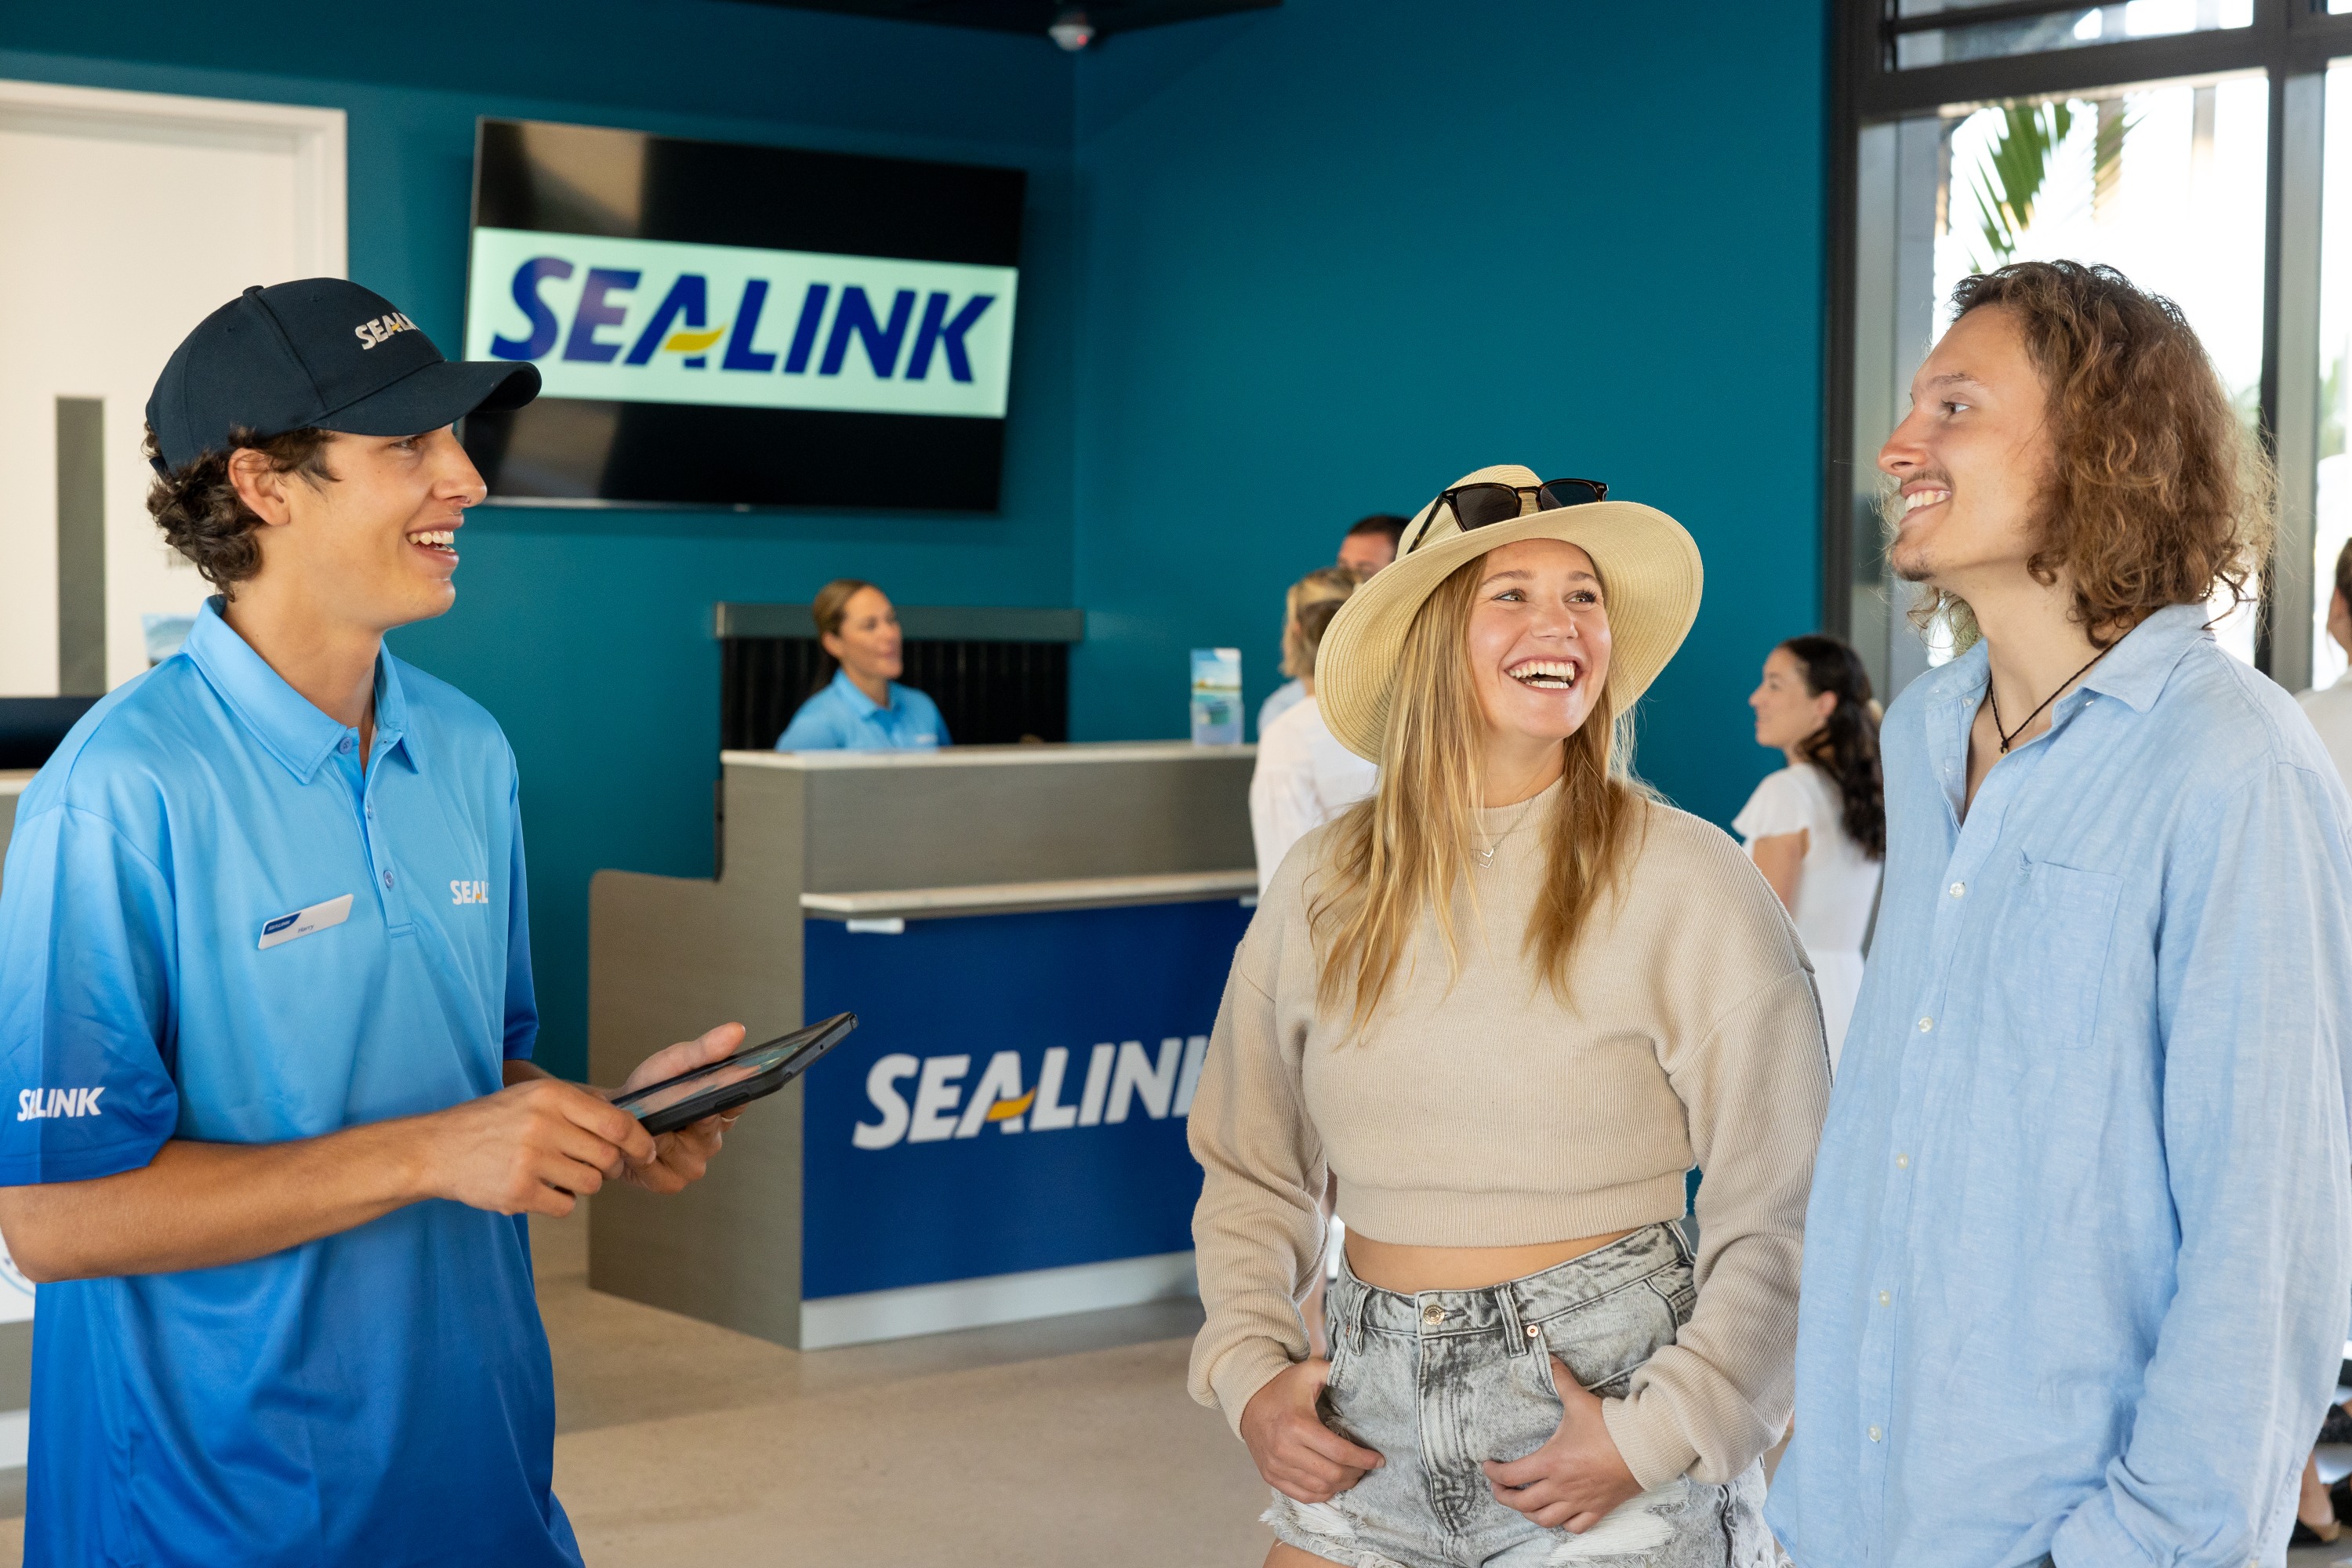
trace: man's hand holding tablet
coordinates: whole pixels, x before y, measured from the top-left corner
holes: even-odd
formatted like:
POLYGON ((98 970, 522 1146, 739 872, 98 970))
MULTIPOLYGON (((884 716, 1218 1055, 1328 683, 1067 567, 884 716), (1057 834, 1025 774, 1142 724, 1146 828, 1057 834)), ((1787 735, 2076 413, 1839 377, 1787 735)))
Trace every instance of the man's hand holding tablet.
MULTIPOLYGON (((658 1194, 675 1194, 703 1176, 710 1159, 719 1152, 725 1132, 740 1112, 709 1117, 656 1136, 652 1159, 625 1164, 620 1178, 658 1194)), ((671 1045, 646 1058, 609 1097, 618 1102, 639 1089, 722 1060, 740 1047, 748 1030, 738 1022, 714 1027, 694 1040, 671 1045)))

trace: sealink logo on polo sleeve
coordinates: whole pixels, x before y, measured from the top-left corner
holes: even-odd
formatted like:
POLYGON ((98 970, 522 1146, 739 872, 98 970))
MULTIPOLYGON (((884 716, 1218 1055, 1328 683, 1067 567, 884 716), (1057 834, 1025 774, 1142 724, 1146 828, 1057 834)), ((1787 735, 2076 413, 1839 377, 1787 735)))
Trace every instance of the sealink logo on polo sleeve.
POLYGON ((98 1101, 104 1089, 103 1086, 68 1089, 26 1089, 19 1091, 19 1110, 16 1120, 20 1122, 60 1117, 78 1118, 102 1114, 98 1101))
POLYGON ((487 228, 474 230, 466 355, 537 363, 544 397, 1000 417, 1005 413, 1017 269, 1004 267, 487 228))

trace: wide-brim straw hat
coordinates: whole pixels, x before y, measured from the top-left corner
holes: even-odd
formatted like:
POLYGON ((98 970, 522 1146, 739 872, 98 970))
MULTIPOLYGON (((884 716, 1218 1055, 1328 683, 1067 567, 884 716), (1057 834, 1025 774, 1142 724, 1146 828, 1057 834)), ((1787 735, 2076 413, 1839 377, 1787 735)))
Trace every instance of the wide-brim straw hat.
MULTIPOLYGON (((1681 646, 1696 619, 1704 585, 1700 553, 1687 531, 1664 512, 1639 503, 1613 499, 1536 512, 1463 531, 1452 509, 1432 500, 1405 527, 1396 560, 1358 588, 1327 628, 1318 654, 1315 691, 1321 718, 1336 738, 1356 755, 1381 762, 1393 686, 1407 630, 1427 597, 1456 567, 1490 551, 1527 539, 1556 539, 1580 546, 1591 557, 1601 578, 1612 640, 1607 689, 1614 710, 1622 714, 1645 691, 1681 646)), ((1532 469, 1505 464, 1478 469, 1447 488, 1493 481, 1529 489, 1543 482, 1532 469)))

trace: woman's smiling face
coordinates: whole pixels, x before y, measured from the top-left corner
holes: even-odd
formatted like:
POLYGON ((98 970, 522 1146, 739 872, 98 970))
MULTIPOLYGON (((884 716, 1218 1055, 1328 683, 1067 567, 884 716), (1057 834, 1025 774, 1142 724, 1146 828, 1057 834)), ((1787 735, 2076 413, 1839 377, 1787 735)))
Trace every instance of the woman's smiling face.
POLYGON ((1603 585, 1591 559, 1582 548, 1560 541, 1536 538, 1503 546, 1483 556, 1470 614, 1466 649, 1486 725, 1494 737, 1562 742, 1580 729, 1607 682, 1612 644, 1603 585))

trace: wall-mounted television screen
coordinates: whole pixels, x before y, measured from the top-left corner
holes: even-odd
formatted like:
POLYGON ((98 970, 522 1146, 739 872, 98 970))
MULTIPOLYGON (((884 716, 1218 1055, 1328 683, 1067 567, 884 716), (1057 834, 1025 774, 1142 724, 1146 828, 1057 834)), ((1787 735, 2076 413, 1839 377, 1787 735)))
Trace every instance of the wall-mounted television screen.
POLYGON ((462 434, 496 500, 530 504, 869 508, 992 511, 998 506, 1025 174, 1014 170, 692 141, 597 128, 484 118, 478 128, 465 356, 537 363, 543 395, 521 411, 474 415, 462 434))

